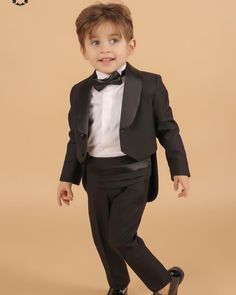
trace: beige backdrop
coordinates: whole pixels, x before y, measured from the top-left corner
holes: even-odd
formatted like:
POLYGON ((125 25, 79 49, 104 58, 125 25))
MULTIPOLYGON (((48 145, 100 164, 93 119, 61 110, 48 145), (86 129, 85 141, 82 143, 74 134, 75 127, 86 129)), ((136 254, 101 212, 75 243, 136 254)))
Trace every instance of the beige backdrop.
MULTIPOLYGON (((93 70, 80 54, 74 23, 79 11, 95 1, 59 1, 33 0, 24 6, 17 6, 6 0, 0 2, 1 70, 1 198, 0 283, 1 293, 7 295, 79 295, 105 295, 108 287, 103 268, 92 240, 87 209, 87 196, 82 186, 72 186, 75 198, 71 205, 59 207, 56 200, 56 192, 68 138, 67 114, 69 107, 69 93, 72 85, 89 75, 93 70)), ((161 74, 168 91, 175 118, 179 125, 187 153, 191 172, 189 198, 179 198, 174 190, 163 148, 158 149, 160 189, 157 199, 147 205, 140 228, 139 233, 155 256, 168 268, 179 264, 185 271, 185 279, 179 290, 182 295, 213 294, 233 294, 235 290, 235 210, 236 206, 235 179, 235 122, 236 91, 235 86, 235 67, 236 5, 234 0, 198 0, 161 1, 151 0, 143 1, 125 0, 132 12, 137 42, 136 54, 128 61, 137 68, 161 74)), ((152 293, 129 267, 131 279, 129 295, 143 295, 152 293)))

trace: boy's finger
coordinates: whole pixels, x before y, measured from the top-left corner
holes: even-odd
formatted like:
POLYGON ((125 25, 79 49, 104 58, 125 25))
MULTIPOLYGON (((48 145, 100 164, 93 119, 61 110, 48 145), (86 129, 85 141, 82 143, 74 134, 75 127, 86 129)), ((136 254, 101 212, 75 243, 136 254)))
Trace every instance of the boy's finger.
POLYGON ((62 197, 63 200, 67 201, 71 201, 73 200, 69 197, 62 197))
POLYGON ((177 196, 179 197, 183 197, 181 196, 187 197, 187 192, 184 188, 179 195, 177 196))
POLYGON ((70 191, 69 190, 68 195, 72 200, 74 196, 73 195, 72 191, 70 191))
POLYGON ((58 203, 60 207, 62 204, 60 197, 57 197, 58 203))
POLYGON ((68 205, 69 205, 69 201, 65 200, 63 200, 64 203, 68 205))
POLYGON ((178 196, 179 197, 183 197, 184 196, 181 192, 178 196))
POLYGON ((61 205, 61 201, 59 191, 57 194, 57 200, 60 207, 61 205))
POLYGON ((65 200, 70 200, 71 198, 67 196, 62 196, 62 199, 65 200))
POLYGON ((174 178, 174 189, 177 190, 178 188, 178 179, 176 178, 174 178))

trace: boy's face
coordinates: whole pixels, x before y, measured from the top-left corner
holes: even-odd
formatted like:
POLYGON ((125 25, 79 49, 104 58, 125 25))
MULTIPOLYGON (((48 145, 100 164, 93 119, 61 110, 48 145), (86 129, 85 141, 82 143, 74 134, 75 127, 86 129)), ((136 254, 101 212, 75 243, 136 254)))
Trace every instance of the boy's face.
POLYGON ((84 50, 81 46, 81 52, 86 60, 88 60, 93 67, 97 70, 105 73, 110 74, 118 69, 126 62, 128 58, 133 52, 136 45, 136 41, 132 38, 128 43, 122 34, 120 38, 119 28, 112 23, 107 21, 98 26, 90 40, 88 34, 85 38, 85 46, 84 50))

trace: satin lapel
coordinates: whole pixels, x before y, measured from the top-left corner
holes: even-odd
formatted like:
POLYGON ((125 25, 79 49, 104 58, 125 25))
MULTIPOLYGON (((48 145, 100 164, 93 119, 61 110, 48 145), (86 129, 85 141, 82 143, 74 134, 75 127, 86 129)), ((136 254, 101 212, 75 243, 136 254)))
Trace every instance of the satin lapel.
POLYGON ((81 87, 79 93, 77 100, 77 109, 78 111, 76 120, 77 128, 78 131, 88 135, 89 118, 90 104, 90 100, 91 98, 90 93, 92 85, 92 80, 94 76, 95 74, 96 76, 95 70, 92 75, 87 78, 87 79, 81 87))
MULTIPOLYGON (((141 99, 142 81, 139 70, 138 70, 132 66, 127 62, 126 69, 123 97, 122 103, 120 125, 120 129, 128 127, 132 123, 134 119, 141 99)), ((92 85, 92 80, 95 74, 96 76, 95 70, 92 75, 88 77, 88 78, 81 87, 79 92, 79 96, 77 102, 77 107, 78 113, 76 121, 77 121, 77 129, 78 131, 88 135, 89 118, 90 104, 90 100, 91 98, 90 93, 92 85)))
POLYGON ((139 70, 138 70, 132 66, 127 62, 126 68, 125 79, 123 98, 122 105, 121 114, 120 125, 120 129, 125 128, 127 128, 132 123, 134 119, 140 102, 141 96, 142 85, 142 81, 139 70))

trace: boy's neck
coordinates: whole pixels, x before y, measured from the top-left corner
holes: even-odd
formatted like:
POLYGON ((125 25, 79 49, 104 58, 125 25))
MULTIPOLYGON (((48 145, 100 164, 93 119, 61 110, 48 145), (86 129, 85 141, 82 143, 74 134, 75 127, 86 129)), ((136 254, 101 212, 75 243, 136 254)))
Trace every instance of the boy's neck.
MULTIPOLYGON (((103 79, 108 77, 109 76, 111 75, 104 72, 102 72, 98 70, 96 70, 97 78, 99 79, 103 79)), ((126 67, 126 61, 121 67, 116 70, 117 71, 121 74, 121 73, 126 67)))

